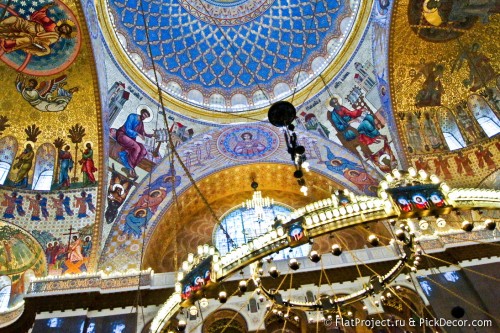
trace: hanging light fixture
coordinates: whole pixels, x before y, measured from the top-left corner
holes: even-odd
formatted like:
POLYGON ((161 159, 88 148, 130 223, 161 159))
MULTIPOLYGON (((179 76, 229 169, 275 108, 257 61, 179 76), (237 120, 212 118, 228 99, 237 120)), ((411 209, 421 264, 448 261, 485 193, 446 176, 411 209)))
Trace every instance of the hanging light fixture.
POLYGON ((257 219, 262 220, 264 217, 264 208, 270 207, 274 202, 274 200, 268 197, 262 197, 262 192, 257 190, 258 186, 258 182, 252 181, 251 186, 254 190, 254 192, 251 200, 249 199, 242 203, 242 206, 247 209, 254 209, 255 215, 257 219))
POLYGON ((305 151, 305 147, 297 143, 297 135, 295 132, 295 127, 292 123, 296 117, 296 109, 290 102, 284 101, 280 101, 273 104, 268 111, 268 119, 271 124, 282 129, 284 134, 285 140, 287 147, 287 151, 290 155, 296 170, 295 170, 294 175, 300 187, 300 191, 307 197, 308 189, 305 180, 303 177, 303 170, 309 171, 309 165, 306 161, 305 151))

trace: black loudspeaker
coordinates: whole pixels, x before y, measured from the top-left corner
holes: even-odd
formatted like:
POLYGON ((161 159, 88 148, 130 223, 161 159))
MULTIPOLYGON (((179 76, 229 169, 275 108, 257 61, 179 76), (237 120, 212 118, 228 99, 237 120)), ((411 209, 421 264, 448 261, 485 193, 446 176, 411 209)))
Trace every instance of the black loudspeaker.
POLYGON ((277 127, 284 127, 290 125, 296 117, 296 110, 294 106, 290 103, 286 101, 280 101, 273 104, 270 108, 268 112, 268 119, 271 124, 277 127))

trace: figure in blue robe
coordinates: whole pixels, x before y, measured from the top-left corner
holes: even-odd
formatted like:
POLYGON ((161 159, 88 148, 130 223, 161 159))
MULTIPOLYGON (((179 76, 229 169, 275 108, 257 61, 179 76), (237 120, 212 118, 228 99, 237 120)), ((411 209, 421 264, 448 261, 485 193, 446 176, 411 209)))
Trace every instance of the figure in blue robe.
POLYGON ((91 248, 92 248, 92 242, 90 238, 90 237, 87 236, 85 239, 84 243, 82 247, 82 255, 85 257, 89 257, 91 248))
POLYGON ((20 194, 16 199, 15 201, 16 207, 17 212, 19 216, 25 216, 25 212, 22 206, 23 202, 23 198, 20 194))
MULTIPOLYGON (((333 109, 327 112, 327 119, 329 120, 333 127, 343 134, 345 141, 351 141, 357 138, 353 128, 350 124, 351 121, 360 117, 363 115, 363 109, 359 108, 352 110, 350 110, 339 104, 338 98, 332 97, 330 101, 330 105, 333 109)), ((373 144, 379 140, 380 133, 377 128, 375 122, 375 117, 371 114, 367 114, 361 121, 357 129, 356 129, 359 134, 358 138, 359 142, 365 145, 373 144)))
POLYGON ((152 213, 149 208, 142 208, 131 212, 126 216, 125 223, 123 227, 123 231, 128 235, 132 235, 138 238, 142 235, 142 228, 145 228, 148 222, 152 215, 152 213))
POLYGON ((90 194, 87 194, 86 199, 87 200, 85 200, 88 206, 88 209, 93 213, 95 213, 95 207, 92 201, 92 194, 88 193, 90 194))
POLYGON ((69 188, 70 184, 70 172, 73 168, 74 167, 74 163, 70 151, 70 147, 66 146, 64 150, 60 150, 59 155, 60 170, 59 173, 59 186, 69 188))
POLYGON ((66 213, 68 216, 73 216, 74 214, 71 208, 71 200, 69 196, 66 196, 63 201, 63 205, 66 213))
POLYGON ((327 150, 327 155, 328 161, 325 162, 326 167, 330 170, 340 175, 344 175, 344 169, 355 170, 361 172, 365 172, 363 168, 358 164, 340 156, 336 156, 330 149, 331 148, 324 146, 327 150), (332 161, 338 161, 338 163, 332 163, 332 161))
POLYGON ((328 161, 325 162, 326 167, 330 170, 344 177, 356 186, 360 190, 366 193, 370 194, 374 194, 378 184, 377 180, 367 173, 360 165, 345 158, 339 156, 335 156, 333 152, 326 146, 327 151, 327 155, 328 161))
POLYGON ((149 185, 149 188, 151 192, 158 189, 163 188, 168 193, 172 190, 173 186, 172 185, 172 178, 175 177, 174 179, 175 187, 179 186, 181 182, 181 177, 176 175, 175 169, 171 167, 169 167, 169 172, 159 177, 153 182, 149 185))
POLYGON ((42 215, 45 218, 43 219, 47 219, 49 217, 49 213, 47 208, 47 204, 48 202, 47 198, 41 198, 40 203, 39 202, 42 215))

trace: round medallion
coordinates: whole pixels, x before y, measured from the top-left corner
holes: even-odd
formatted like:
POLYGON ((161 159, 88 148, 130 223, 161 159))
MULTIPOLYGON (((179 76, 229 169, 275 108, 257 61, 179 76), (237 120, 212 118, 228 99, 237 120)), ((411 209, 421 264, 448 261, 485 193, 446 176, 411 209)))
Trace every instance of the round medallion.
POLYGON ((252 20, 259 16, 268 9, 275 0, 191 0, 179 0, 179 2, 183 8, 197 18, 209 24, 220 26, 228 26, 242 24, 252 20))
POLYGON ((225 130, 218 138, 217 145, 218 150, 225 156, 231 159, 241 161, 254 161, 263 159, 273 154, 277 149, 279 145, 279 138, 277 134, 264 126, 254 125, 252 126, 241 126, 225 130))
POLYGON ((6 16, 0 22, 0 39, 2 43, 0 49, 0 60, 17 71, 26 75, 41 76, 53 75, 61 72, 70 66, 78 55, 81 43, 81 30, 73 13, 65 4, 59 1, 51 2, 41 0, 36 6, 34 2, 22 1, 11 7, 6 7, 6 16))

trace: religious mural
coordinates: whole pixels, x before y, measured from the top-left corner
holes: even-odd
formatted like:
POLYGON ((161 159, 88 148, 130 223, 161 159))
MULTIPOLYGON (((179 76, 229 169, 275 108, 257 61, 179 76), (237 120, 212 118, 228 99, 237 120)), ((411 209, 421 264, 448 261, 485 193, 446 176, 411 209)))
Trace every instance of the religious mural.
POLYGON ((52 75, 59 73, 68 68, 75 60, 80 50, 82 38, 82 33, 74 13, 66 4, 60 1, 43 0, 35 3, 28 1, 14 3, 3 1, 0 6, 5 9, 6 14, 0 22, 1 53, 0 58, 3 62, 20 73, 33 76, 52 75))
POLYGON ((25 291, 25 288, 31 276, 43 276, 47 274, 47 266, 43 250, 39 243, 30 235, 26 231, 7 222, 0 221, 0 275, 4 276, 9 278, 11 283, 11 294, 9 306, 12 306, 22 299, 22 295, 25 291))
POLYGON ((437 1, 416 1, 411 0, 396 3, 391 29, 391 58, 396 60, 389 66, 392 88, 395 93, 393 105, 404 150, 414 166, 436 174, 442 179, 451 181, 452 175, 459 174, 467 177, 455 178, 455 182, 475 186, 500 164, 497 135, 500 131, 500 110, 497 103, 499 92, 499 63, 496 54, 496 41, 493 36, 498 35, 498 10, 493 2, 437 1), (408 56, 399 57, 400 53, 408 56))
MULTIPOLYGON (((273 154, 278 147, 279 143, 278 137, 274 131, 270 131, 265 127, 260 127, 255 125, 253 126, 242 126, 235 128, 228 129, 221 134, 217 142, 217 148, 222 154, 232 159, 244 161, 253 161, 262 159, 273 154)), ((201 155, 201 151, 197 157, 200 162, 201 155)))
POLYGON ((47 256, 48 272, 52 274, 61 274, 67 272, 69 265, 74 268, 67 273, 80 273, 87 270, 88 262, 92 246, 90 241, 93 236, 93 225, 96 213, 95 202, 96 191, 93 187, 86 190, 69 192, 39 193, 23 190, 11 192, 0 191, 4 208, 0 217, 23 228, 33 227, 32 236, 39 241, 47 255, 47 250, 54 254, 54 258, 47 256), (69 255, 70 244, 77 241, 83 245, 87 237, 86 249, 81 256, 69 255), (59 256, 60 264, 56 265, 56 256, 59 256), (68 239, 65 239, 68 234, 68 239))
POLYGON ((373 40, 366 38, 355 58, 323 91, 298 108, 298 116, 295 123, 298 128, 306 130, 319 136, 339 143, 358 156, 363 163, 375 168, 381 173, 386 173, 399 165, 397 152, 397 143, 393 140, 389 129, 395 125, 391 123, 391 108, 388 102, 387 77, 384 69, 386 56, 381 49, 385 49, 386 19, 388 6, 377 6, 377 22, 371 34, 367 33, 373 40), (373 52, 379 56, 376 64, 369 58, 373 52))
POLYGON ((408 20, 414 33, 425 40, 435 42, 442 42, 451 40, 462 36, 467 30, 472 28, 478 21, 484 24, 489 22, 490 15, 494 13, 498 13, 498 7, 494 0, 480 1, 448 0, 444 1, 434 0, 410 0, 408 7, 408 20))
MULTIPOLYGON (((194 137, 191 141, 179 146, 177 152, 183 165, 175 158, 173 166, 168 158, 160 162, 151 178, 147 177, 137 184, 122 174, 113 170, 113 179, 108 186, 108 207, 106 211, 109 218, 109 233, 105 242, 99 266, 104 270, 129 269, 137 267, 143 246, 147 243, 164 214, 171 208, 173 191, 179 196, 192 186, 186 171, 197 182, 219 170, 223 170, 247 161, 272 162, 288 164, 290 159, 282 134, 277 128, 262 124, 245 124, 206 132, 194 137), (204 141, 209 144, 206 150, 204 141), (129 196, 123 200, 124 196, 129 196)), ((360 164, 358 156, 334 143, 304 130, 296 130, 299 141, 307 146, 306 157, 312 169, 328 175, 341 185, 356 193, 374 194, 376 190, 375 186, 378 175, 373 166, 360 164), (338 156, 332 156, 334 150, 338 156), (321 149, 326 146, 331 148, 321 149)))
POLYGON ((4 14, 0 20, 0 75, 6 83, 0 93, 0 195, 3 205, 0 218, 26 230, 41 244, 43 257, 46 266, 44 274, 80 273, 95 267, 91 260, 92 240, 98 233, 98 225, 95 220, 100 211, 98 185, 102 171, 100 153, 102 149, 99 97, 93 87, 97 84, 92 54, 88 41, 88 33, 82 19, 80 3, 75 1, 0 1, 0 9, 4 14))

